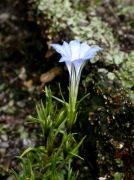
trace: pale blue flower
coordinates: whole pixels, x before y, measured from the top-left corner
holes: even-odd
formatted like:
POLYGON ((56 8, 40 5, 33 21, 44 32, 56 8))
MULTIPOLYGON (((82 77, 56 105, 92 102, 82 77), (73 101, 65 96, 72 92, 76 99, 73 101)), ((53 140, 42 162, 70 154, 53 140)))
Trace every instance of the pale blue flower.
POLYGON ((76 119, 76 111, 77 105, 76 107, 77 100, 78 90, 81 74, 83 68, 87 60, 94 58, 97 52, 101 50, 101 48, 97 46, 96 47, 92 47, 87 44, 86 42, 82 43, 80 41, 76 40, 73 40, 68 43, 64 41, 62 45, 56 44, 51 44, 51 45, 57 52, 61 54, 61 58, 59 62, 65 62, 69 72, 70 77, 69 82, 69 102, 67 106, 68 112, 68 116, 67 125, 70 130, 72 126, 75 123, 76 119))
POLYGON ((61 58, 59 62, 65 62, 67 66, 70 75, 71 77, 71 69, 73 64, 75 68, 76 78, 76 80, 78 76, 81 68, 83 64, 86 61, 90 59, 94 58, 97 52, 101 50, 101 48, 97 46, 96 47, 92 47, 87 44, 86 42, 82 43, 80 41, 76 40, 73 40, 69 42, 71 43, 63 42, 63 45, 55 44, 51 44, 51 45, 57 52, 61 54, 61 58))

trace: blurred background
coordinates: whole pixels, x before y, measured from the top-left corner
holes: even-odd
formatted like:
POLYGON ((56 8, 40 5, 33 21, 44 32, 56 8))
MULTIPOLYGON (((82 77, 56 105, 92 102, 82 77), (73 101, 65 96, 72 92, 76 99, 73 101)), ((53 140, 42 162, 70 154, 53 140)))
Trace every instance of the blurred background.
POLYGON ((66 67, 62 64, 58 63, 60 56, 50 48, 50 43, 60 43, 74 39, 88 42, 89 45, 98 45, 104 50, 97 57, 89 62, 85 68, 82 75, 79 91, 79 96, 90 92, 91 96, 82 103, 80 109, 78 117, 79 121, 75 127, 83 136, 86 132, 87 138, 80 151, 85 160, 84 162, 77 162, 77 167, 80 171, 79 179, 93 180, 96 179, 134 180, 134 1, 132 0, 2 0, 0 2, 0 178, 5 179, 12 180, 13 176, 9 173, 11 168, 19 170, 19 161, 16 157, 20 155, 25 148, 41 143, 37 134, 39 130, 37 125, 27 125, 26 120, 28 115, 35 115, 35 104, 45 97, 43 90, 46 85, 50 86, 54 95, 60 96, 58 86, 60 82, 64 97, 68 99, 68 73, 66 67))

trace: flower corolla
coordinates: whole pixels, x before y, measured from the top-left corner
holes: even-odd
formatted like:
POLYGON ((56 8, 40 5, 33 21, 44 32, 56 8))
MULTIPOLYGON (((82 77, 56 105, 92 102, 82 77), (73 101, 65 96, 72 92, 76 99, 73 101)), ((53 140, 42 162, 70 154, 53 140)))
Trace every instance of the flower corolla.
POLYGON ((76 80, 78 76, 81 68, 83 64, 86 61, 90 59, 94 58, 97 52, 101 50, 101 48, 97 46, 93 47, 89 46, 86 42, 81 43, 81 42, 77 40, 73 40, 68 43, 64 41, 63 44, 64 45, 55 44, 51 44, 51 45, 57 52, 61 54, 61 58, 59 62, 65 62, 69 72, 69 73, 71 77, 71 73, 72 65, 74 65, 76 76, 76 80))

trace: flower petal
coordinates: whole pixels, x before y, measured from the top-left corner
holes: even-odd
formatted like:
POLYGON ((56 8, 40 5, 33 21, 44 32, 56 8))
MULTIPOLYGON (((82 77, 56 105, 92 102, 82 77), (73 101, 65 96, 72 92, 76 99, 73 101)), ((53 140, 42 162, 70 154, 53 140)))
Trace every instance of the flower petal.
POLYGON ((63 44, 64 49, 68 57, 68 59, 69 57, 71 61, 71 51, 70 47, 68 43, 64 41, 63 44))
POLYGON ((76 78, 77 78, 82 65, 84 63, 83 59, 78 59, 74 61, 73 62, 73 63, 75 67, 76 74, 76 78))
POLYGON ((65 50, 63 46, 58 44, 51 44, 51 45, 56 51, 62 55, 66 55, 66 54, 65 50))
POLYGON ((90 50, 86 52, 82 58, 84 59, 82 60, 86 60, 89 59, 94 58, 94 57, 98 51, 102 50, 102 48, 101 48, 97 46, 98 47, 92 47, 89 49, 90 50))
POLYGON ((72 61, 71 63, 70 59, 66 59, 66 56, 62 56, 60 60, 58 61, 61 62, 65 62, 68 70, 69 72, 70 77, 71 75, 71 67, 72 61))
POLYGON ((65 61, 67 68, 69 72, 70 78, 71 76, 71 69, 72 63, 68 61, 65 61))
POLYGON ((69 45, 71 50, 71 54, 72 56, 71 61, 73 61, 79 59, 80 51, 80 41, 76 40, 74 40, 70 42, 69 45))
POLYGON ((85 54, 89 51, 91 47, 85 42, 81 44, 80 51, 80 58, 83 58, 85 54))
POLYGON ((58 61, 61 62, 67 62, 65 61, 70 62, 70 58, 69 60, 66 56, 62 56, 60 60, 58 61))

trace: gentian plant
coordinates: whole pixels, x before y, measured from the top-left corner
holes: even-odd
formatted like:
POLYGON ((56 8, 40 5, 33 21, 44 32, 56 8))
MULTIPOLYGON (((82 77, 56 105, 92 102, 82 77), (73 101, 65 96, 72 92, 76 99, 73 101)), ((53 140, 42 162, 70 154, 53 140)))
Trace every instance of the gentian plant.
POLYGON ((80 141, 76 139, 77 132, 72 132, 72 127, 76 121, 77 115, 77 102, 78 88, 80 80, 82 70, 87 60, 93 58, 97 52, 101 50, 101 48, 97 46, 95 47, 91 47, 86 43, 81 43, 77 40, 74 40, 69 43, 65 42, 64 41, 63 45, 55 44, 50 44, 57 52, 61 54, 60 62, 65 62, 69 72, 70 81, 69 86, 69 102, 65 102, 63 95, 62 96, 63 100, 53 96, 49 88, 45 87, 46 101, 45 103, 41 102, 41 103, 37 105, 37 118, 30 117, 30 122, 38 124, 40 129, 39 134, 42 140, 42 144, 35 147, 30 147, 24 151, 20 157, 22 170, 18 173, 13 170, 13 173, 17 180, 26 180, 24 179, 36 180, 34 179, 40 180, 44 179, 45 180, 76 180, 78 176, 79 170, 74 170, 73 165, 76 158, 83 160, 83 158, 79 156, 79 148, 82 144, 86 136, 83 136, 80 141), (53 102, 53 98, 63 103, 63 107, 61 110, 55 109, 53 102))
POLYGON ((76 120, 76 114, 77 116, 76 110, 76 106, 78 91, 79 84, 82 70, 86 63, 86 61, 91 59, 95 56, 97 52, 101 50, 101 48, 97 46, 96 47, 92 47, 87 44, 86 42, 82 43, 80 41, 76 40, 73 40, 68 43, 67 42, 63 42, 63 45, 55 44, 51 44, 51 45, 57 52, 61 54, 61 58, 59 62, 65 62, 68 70, 69 72, 70 79, 69 90, 69 102, 67 106, 68 113, 68 117, 67 124, 68 128, 71 129, 76 120))

